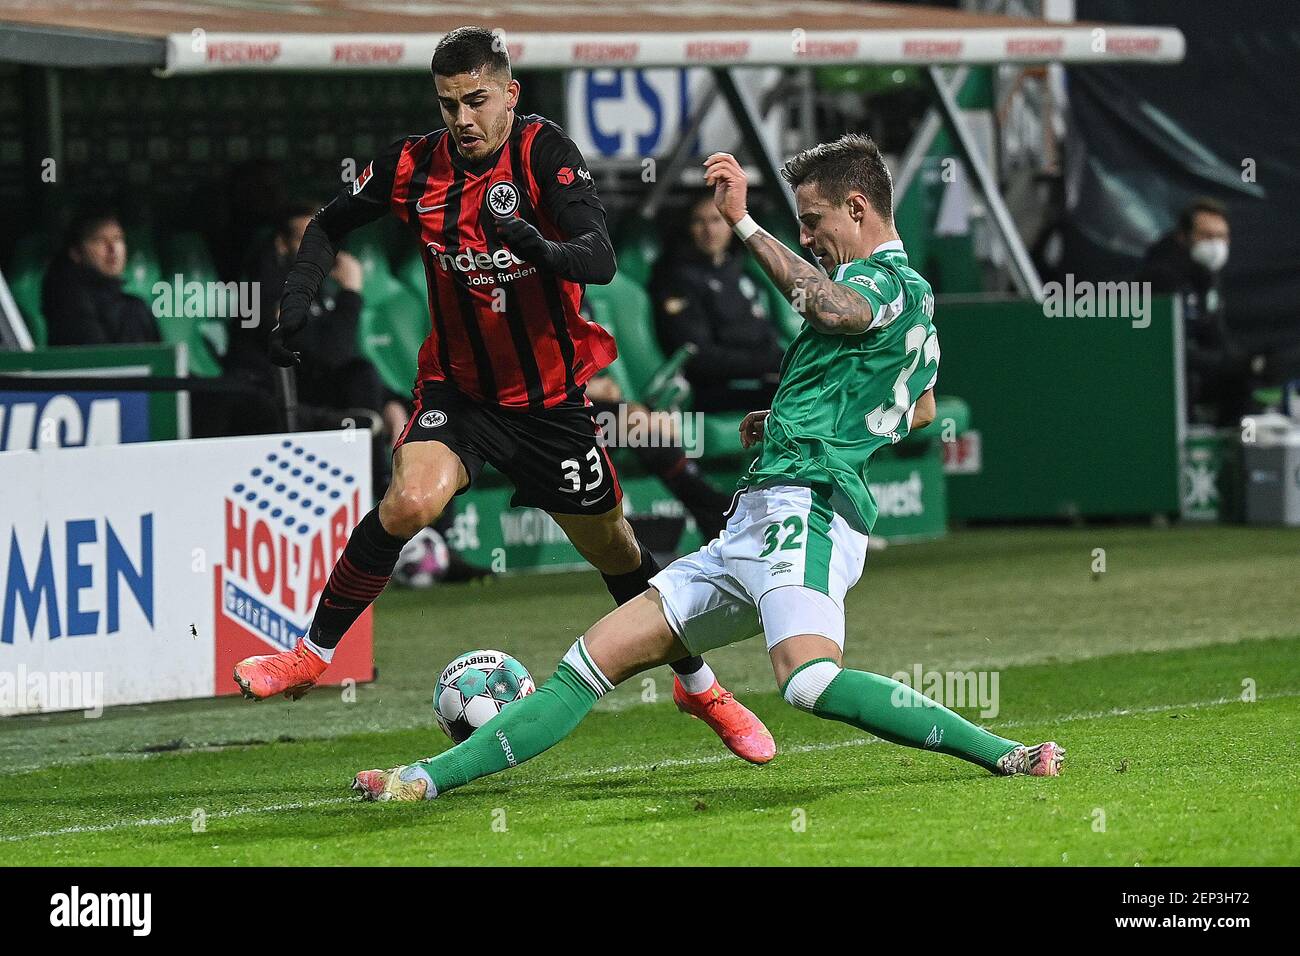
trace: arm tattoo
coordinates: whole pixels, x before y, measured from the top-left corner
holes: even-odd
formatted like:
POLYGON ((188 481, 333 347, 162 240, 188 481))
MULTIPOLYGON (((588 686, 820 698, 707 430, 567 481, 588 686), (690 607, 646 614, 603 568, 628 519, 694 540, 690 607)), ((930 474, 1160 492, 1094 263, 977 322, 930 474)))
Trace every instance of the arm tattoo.
POLYGON ((874 316, 869 302, 862 296, 836 283, 761 228, 747 240, 746 245, 764 270, 800 314, 818 331, 834 334, 859 333, 869 328, 874 316))

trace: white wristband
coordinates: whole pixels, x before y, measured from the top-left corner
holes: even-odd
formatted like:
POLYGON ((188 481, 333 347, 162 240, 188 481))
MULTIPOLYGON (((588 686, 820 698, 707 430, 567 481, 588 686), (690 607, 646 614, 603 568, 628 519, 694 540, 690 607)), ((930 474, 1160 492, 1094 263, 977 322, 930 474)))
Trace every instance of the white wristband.
POLYGON ((746 241, 760 229, 760 228, 751 215, 747 214, 733 226, 733 231, 742 241, 746 241))

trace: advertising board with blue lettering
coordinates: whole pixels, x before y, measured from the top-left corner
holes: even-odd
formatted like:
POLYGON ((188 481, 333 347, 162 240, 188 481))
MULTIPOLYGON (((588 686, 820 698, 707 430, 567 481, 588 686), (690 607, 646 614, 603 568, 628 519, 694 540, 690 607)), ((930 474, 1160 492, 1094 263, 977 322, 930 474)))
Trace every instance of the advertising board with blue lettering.
POLYGON ((158 441, 189 437, 189 394, 177 391, 133 391, 107 386, 95 388, 97 378, 179 376, 187 374, 187 350, 185 344, 57 347, 33 351, 0 353, 0 376, 19 376, 32 382, 32 389, 0 385, 0 452, 6 451, 158 441), (84 389, 40 388, 41 379, 50 377, 84 379, 84 389))
POLYGON ((81 392, 71 393, 12 391, 0 391, 0 451, 144 442, 151 440, 149 394, 142 392, 81 392))
MULTIPOLYGON (((44 695, 60 674, 94 675, 103 685, 101 706, 237 693, 230 671, 241 658, 291 648, 309 625, 315 602, 352 528, 371 506, 369 443, 351 431, 0 452, 0 678, 0 715, 70 708, 44 695), (30 687, 12 687, 18 673, 30 687)), ((368 611, 347 636, 327 673, 325 683, 372 679, 372 621, 368 611)))

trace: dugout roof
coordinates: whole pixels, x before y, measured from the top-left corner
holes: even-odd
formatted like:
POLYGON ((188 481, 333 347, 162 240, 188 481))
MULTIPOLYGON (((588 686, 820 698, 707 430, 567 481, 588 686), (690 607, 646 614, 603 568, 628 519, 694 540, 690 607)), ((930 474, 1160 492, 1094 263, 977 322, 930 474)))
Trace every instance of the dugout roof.
POLYGON ((63 66, 149 65, 173 73, 249 70, 425 70, 438 36, 459 25, 473 23, 503 30, 514 64, 520 68, 878 64, 884 65, 1021 63, 1178 62, 1185 52, 1183 36, 1176 28, 1053 22, 927 7, 847 0, 747 0, 743 3, 713 3, 700 0, 225 0, 0 0, 0 61, 63 66))

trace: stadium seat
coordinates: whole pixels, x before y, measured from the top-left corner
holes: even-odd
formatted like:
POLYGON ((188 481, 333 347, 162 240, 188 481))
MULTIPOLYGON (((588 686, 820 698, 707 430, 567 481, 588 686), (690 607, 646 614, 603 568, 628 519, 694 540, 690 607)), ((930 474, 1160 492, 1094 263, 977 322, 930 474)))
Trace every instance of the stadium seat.
POLYGON ((48 342, 48 331, 41 304, 44 268, 39 265, 10 273, 6 273, 5 277, 13 297, 25 321, 34 343, 38 347, 45 347, 48 342))
POLYGON ((363 302, 358 331, 362 351, 376 367, 386 385, 399 394, 409 394, 415 378, 418 352, 429 332, 429 315, 423 299, 416 296, 402 285, 394 283, 386 295, 374 295, 363 289, 363 302))
MULTIPOLYGON (((651 390, 658 390, 666 374, 683 361, 683 356, 677 355, 670 360, 663 352, 655 331, 649 298, 639 286, 620 272, 608 286, 587 286, 585 296, 593 319, 610 331, 618 343, 620 358, 610 370, 628 397, 643 401, 655 407, 663 407, 651 390)), ((730 457, 740 452, 738 428, 742 413, 713 413, 705 416, 703 441, 706 459, 730 457)))
MULTIPOLYGON (((216 377, 222 372, 217 355, 223 354, 228 342, 228 317, 207 314, 199 318, 182 316, 159 316, 157 320, 163 341, 174 344, 185 343, 188 348, 188 360, 191 373, 203 377, 216 377)), ((164 239, 162 260, 164 267, 162 281, 172 284, 179 273, 182 282, 217 283, 218 277, 204 239, 196 232, 182 232, 164 239)), ((145 301, 152 301, 151 294, 145 301)))
POLYGON ((417 253, 405 258, 395 271, 395 276, 411 291, 422 299, 427 298, 428 290, 426 275, 422 257, 417 253))
POLYGON ((18 239, 4 276, 37 347, 44 347, 48 341, 46 324, 41 305, 42 282, 51 251, 47 234, 41 230, 18 239))
POLYGON ((399 394, 408 394, 414 382, 418 352, 429 332, 430 320, 426 300, 422 266, 417 255, 406 261, 401 268, 403 276, 419 271, 419 286, 395 276, 389 262, 390 235, 377 223, 357 231, 348 238, 347 250, 359 260, 363 271, 363 303, 358 332, 361 350, 376 367, 386 385, 399 394))
POLYGON ((363 291, 364 295, 385 299, 396 292, 402 285, 393 274, 389 260, 387 240, 381 231, 373 225, 365 227, 350 235, 345 248, 360 261, 363 272, 363 291))
POLYGON ((127 248, 128 254, 126 268, 123 278, 123 291, 143 299, 148 304, 154 300, 154 287, 162 278, 162 270, 157 253, 152 230, 143 228, 131 228, 126 231, 127 248))
POLYGON ((629 397, 645 401, 648 386, 667 360, 655 335, 649 299, 638 283, 627 277, 620 271, 608 285, 587 285, 584 296, 593 320, 604 327, 614 336, 618 346, 620 358, 615 364, 620 367, 621 385, 629 397))
POLYGON ((643 288, 648 287, 653 267, 661 252, 655 224, 635 215, 623 224, 617 239, 616 254, 619 274, 633 281, 643 288))

